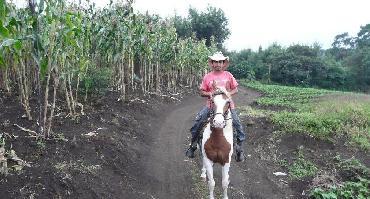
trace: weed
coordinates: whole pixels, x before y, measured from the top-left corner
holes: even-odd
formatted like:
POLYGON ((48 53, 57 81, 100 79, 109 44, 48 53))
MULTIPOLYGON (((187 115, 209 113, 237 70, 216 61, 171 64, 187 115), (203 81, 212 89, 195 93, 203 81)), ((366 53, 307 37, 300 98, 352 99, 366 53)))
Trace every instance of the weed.
POLYGON ((68 139, 66 139, 63 133, 58 133, 54 135, 54 139, 57 140, 59 140, 64 142, 68 142, 68 139))
POLYGON ((287 160, 285 159, 280 159, 282 160, 278 160, 277 163, 279 166, 287 168, 289 165, 287 160))
POLYGON ((244 107, 240 107, 239 110, 241 116, 245 115, 249 117, 259 118, 264 117, 271 115, 272 115, 273 112, 269 110, 267 110, 255 109, 250 106, 242 106, 244 107))
POLYGON ((37 138, 36 144, 37 148, 42 151, 45 150, 46 146, 45 140, 40 138, 38 140, 37 138))
POLYGON ((366 199, 370 197, 370 169, 363 165, 361 162, 354 158, 343 160, 339 155, 334 157, 335 165, 335 169, 344 176, 347 181, 343 182, 339 182, 338 180, 332 180, 331 183, 325 184, 320 185, 310 191, 310 197, 315 199, 334 198, 352 199, 353 198, 366 199))
POLYGON ((311 176, 315 175, 318 169, 315 164, 314 164, 310 161, 305 159, 303 153, 301 149, 298 152, 298 159, 291 164, 288 168, 290 176, 293 179, 300 179, 304 177, 311 176))
POLYGON ((346 182, 342 185, 338 186, 333 186, 330 188, 326 190, 321 188, 316 188, 310 193, 310 197, 316 199, 335 199, 337 198, 350 199, 354 198, 359 199, 366 199, 370 197, 370 188, 369 190, 370 181, 366 179, 360 178, 358 181, 354 182, 350 181, 346 182))
POLYGON ((76 171, 80 173, 87 174, 96 174, 98 170, 101 170, 101 165, 88 165, 85 163, 79 160, 77 161, 63 162, 55 164, 54 167, 56 169, 60 172, 66 174, 71 171, 76 171))

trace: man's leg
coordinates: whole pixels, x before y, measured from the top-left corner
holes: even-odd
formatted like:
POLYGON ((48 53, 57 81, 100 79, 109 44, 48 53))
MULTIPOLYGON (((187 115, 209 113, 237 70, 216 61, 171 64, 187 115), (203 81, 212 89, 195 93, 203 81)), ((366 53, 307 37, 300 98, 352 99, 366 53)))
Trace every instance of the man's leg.
POLYGON ((206 121, 208 117, 209 111, 210 111, 208 107, 204 107, 197 115, 194 124, 190 130, 192 135, 191 144, 189 148, 186 152, 186 156, 190 158, 194 158, 194 152, 197 148, 197 141, 198 141, 201 129, 206 121))
POLYGON ((237 133, 236 138, 237 138, 236 149, 236 160, 237 162, 241 162, 244 161, 244 153, 243 146, 242 146, 245 139, 245 133, 244 131, 237 113, 235 109, 232 109, 231 112, 232 117, 233 121, 233 126, 237 133))

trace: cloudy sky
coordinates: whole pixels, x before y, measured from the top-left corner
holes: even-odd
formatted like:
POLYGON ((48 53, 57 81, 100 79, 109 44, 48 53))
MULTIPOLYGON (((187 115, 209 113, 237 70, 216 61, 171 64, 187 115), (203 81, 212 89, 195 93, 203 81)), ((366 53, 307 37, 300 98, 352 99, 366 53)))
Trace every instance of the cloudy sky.
POLYGON ((370 23, 370 0, 154 0, 135 0, 135 8, 140 11, 144 11, 148 10, 153 13, 157 13, 163 16, 169 16, 175 13, 187 17, 189 5, 201 11, 205 9, 209 5, 222 9, 229 20, 229 27, 231 31, 231 35, 226 42, 226 47, 230 50, 237 50, 249 48, 256 50, 260 45, 264 48, 270 45, 274 42, 287 46, 294 43, 306 44, 310 45, 316 42, 322 45, 323 48, 329 48, 335 36, 344 32, 348 32, 351 36, 355 36, 361 28, 359 27, 370 23))
MULTIPOLYGON (((238 50, 250 48, 256 51, 260 45, 265 48, 275 42, 285 46, 297 43, 311 45, 315 42, 319 43, 323 48, 329 48, 336 35, 347 32, 352 36, 356 35, 360 29, 360 27, 370 23, 370 0, 135 0, 134 8, 140 12, 144 12, 148 10, 151 13, 157 13, 164 17, 174 15, 175 11, 178 15, 187 16, 189 6, 195 8, 199 11, 205 10, 208 5, 222 9, 229 20, 229 27, 231 34, 226 42, 226 47, 230 50, 238 50)), ((107 4, 110 0, 90 0, 95 2, 100 6, 107 4)))

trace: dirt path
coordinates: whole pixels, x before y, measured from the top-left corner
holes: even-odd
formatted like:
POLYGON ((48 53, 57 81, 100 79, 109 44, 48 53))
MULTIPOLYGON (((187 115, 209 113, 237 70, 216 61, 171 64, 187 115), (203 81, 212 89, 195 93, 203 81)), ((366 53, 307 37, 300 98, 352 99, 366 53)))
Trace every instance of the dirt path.
POLYGON ((158 130, 153 132, 153 142, 150 148, 149 154, 145 155, 144 169, 149 178, 145 186, 150 194, 155 198, 161 198, 165 199, 170 198, 194 198, 192 188, 191 165, 187 164, 185 160, 183 144, 188 138, 189 134, 188 130, 191 124, 193 116, 202 106, 200 97, 188 97, 179 104, 169 108, 168 110, 164 110, 164 113, 169 112, 160 123, 158 130))
MULTIPOLYGON (((195 198, 202 197, 195 193, 196 188, 194 188, 200 179, 199 175, 194 177, 194 169, 196 174, 201 167, 199 157, 192 160, 187 159, 184 155, 190 135, 189 130, 192 124, 195 115, 204 104, 202 97, 189 97, 170 109, 168 114, 161 123, 159 130, 153 132, 153 142, 148 154, 144 156, 145 161, 144 166, 146 175, 150 177, 145 184, 145 188, 151 197, 164 199, 173 198, 195 198)), ((263 161, 258 153, 258 147, 254 146, 257 139, 261 139, 265 134, 271 133, 272 129, 263 128, 263 121, 258 121, 256 124, 246 127, 248 140, 245 147, 247 158, 244 163, 237 163, 233 160, 230 174, 231 178, 230 191, 229 196, 232 198, 285 198, 289 196, 289 190, 284 189, 284 185, 277 179, 273 175, 270 167, 263 161)), ((261 94, 246 88, 240 88, 235 100, 236 104, 240 107, 252 104, 261 94)), ((220 180, 221 176, 220 166, 215 166, 215 172, 216 188, 221 184, 220 180)), ((241 118, 243 124, 245 124, 247 118, 241 118)))

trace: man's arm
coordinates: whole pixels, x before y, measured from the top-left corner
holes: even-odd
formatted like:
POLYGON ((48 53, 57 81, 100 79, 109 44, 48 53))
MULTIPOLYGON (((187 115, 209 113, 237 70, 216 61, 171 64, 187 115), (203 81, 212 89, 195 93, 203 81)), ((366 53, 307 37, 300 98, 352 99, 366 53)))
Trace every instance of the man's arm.
MULTIPOLYGON (((212 90, 211 92, 208 92, 200 89, 200 94, 202 97, 206 97, 211 98, 213 94, 212 90)), ((238 89, 236 88, 230 91, 227 91, 226 89, 223 91, 229 98, 238 92, 238 89)))
POLYGON ((236 88, 228 92, 230 97, 237 93, 238 92, 238 88, 236 86, 236 88))
POLYGON ((201 89, 200 90, 200 96, 202 97, 206 97, 211 98, 213 93, 214 92, 208 92, 201 89))

